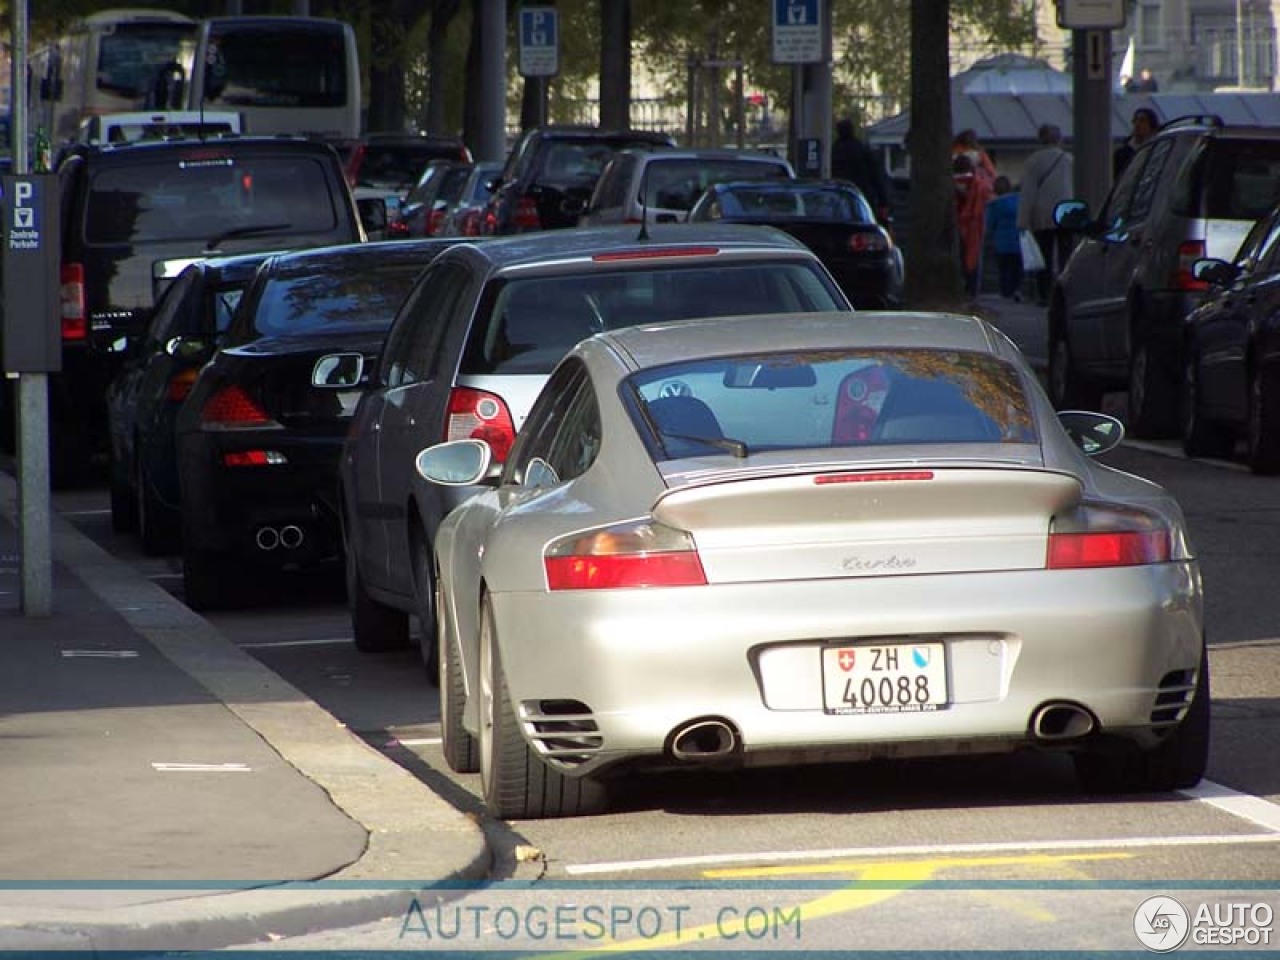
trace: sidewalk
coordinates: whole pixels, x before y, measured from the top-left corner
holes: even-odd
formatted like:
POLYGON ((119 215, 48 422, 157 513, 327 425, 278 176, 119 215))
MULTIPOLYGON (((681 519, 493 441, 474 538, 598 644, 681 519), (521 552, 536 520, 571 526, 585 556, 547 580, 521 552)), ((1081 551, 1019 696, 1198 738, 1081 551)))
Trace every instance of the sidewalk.
POLYGON ((203 950, 399 915, 416 891, 440 882, 483 878, 489 862, 481 828, 162 590, 116 560, 58 516, 53 516, 54 612, 47 619, 22 615, 15 478, 0 471, 0 838, 0 950, 203 950))

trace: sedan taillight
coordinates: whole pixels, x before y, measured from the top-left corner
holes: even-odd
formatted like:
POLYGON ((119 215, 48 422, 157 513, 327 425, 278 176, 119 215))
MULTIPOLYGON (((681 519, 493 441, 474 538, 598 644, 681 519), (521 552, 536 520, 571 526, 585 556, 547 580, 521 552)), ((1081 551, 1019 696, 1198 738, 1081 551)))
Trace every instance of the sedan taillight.
POLYGON ((1066 516, 1054 518, 1050 529, 1046 565, 1047 569, 1064 569, 1130 566, 1163 563, 1172 559, 1174 552, 1172 532, 1161 518, 1139 510, 1085 504, 1066 516))
POLYGON ((79 263, 62 264, 60 276, 61 334, 63 340, 85 340, 88 336, 88 327, 85 294, 85 284, 84 267, 79 263))
POLYGON ((231 384, 215 392, 206 402, 201 412, 201 425, 206 428, 233 428, 275 426, 275 422, 258 403, 239 384, 231 384))
POLYGON ((630 522, 583 533, 577 533, 552 542, 544 551, 544 565, 549 591, 706 585, 707 580, 692 536, 688 532, 646 520, 630 522))
POLYGON ((491 447, 494 463, 504 462, 515 439, 515 428, 508 407, 500 397, 489 392, 455 386, 450 396, 444 440, 477 439, 485 441, 491 447))
POLYGON ((850 235, 848 242, 848 249, 854 254, 860 253, 883 252, 890 249, 891 243, 886 235, 879 232, 860 232, 850 235))

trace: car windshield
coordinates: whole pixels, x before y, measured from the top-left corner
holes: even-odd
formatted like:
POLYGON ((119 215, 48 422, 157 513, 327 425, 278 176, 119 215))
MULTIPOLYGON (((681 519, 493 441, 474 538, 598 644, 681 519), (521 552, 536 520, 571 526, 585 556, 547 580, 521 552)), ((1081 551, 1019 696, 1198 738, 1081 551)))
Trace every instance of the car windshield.
POLYGON ((750 354, 724 358, 694 360, 643 370, 625 381, 638 400, 633 417, 657 460, 724 454, 740 456, 767 450, 816 449, 876 444, 1025 444, 1038 442, 1030 401, 1017 369, 987 354, 917 349, 750 354))
POLYGON ((296 276, 280 276, 268 280, 256 304, 252 322, 254 330, 261 336, 286 336, 320 331, 339 332, 344 330, 389 328, 396 311, 422 269, 422 263, 381 264, 376 269, 363 262, 345 268, 326 265, 323 272, 296 276))
POLYGON ((283 236, 332 231, 339 221, 325 169, 318 157, 219 154, 215 147, 201 154, 172 154, 127 165, 107 165, 91 179, 85 215, 85 239, 88 244, 115 245, 143 242, 204 240, 236 230, 272 227, 272 232, 283 236))
POLYGON ((844 310, 848 307, 817 264, 798 260, 674 268, 670 267, 494 281, 471 332, 460 371, 465 374, 514 373, 547 374, 578 341, 599 332, 638 325, 705 316, 844 310))

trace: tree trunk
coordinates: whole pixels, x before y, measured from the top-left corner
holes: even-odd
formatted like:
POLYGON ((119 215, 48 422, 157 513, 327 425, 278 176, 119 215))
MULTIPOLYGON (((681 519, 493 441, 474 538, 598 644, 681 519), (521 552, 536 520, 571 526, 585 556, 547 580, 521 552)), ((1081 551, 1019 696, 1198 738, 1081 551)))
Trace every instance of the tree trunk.
POLYGON ((909 306, 916 309, 953 309, 962 303, 962 283, 950 151, 952 121, 950 90, 949 34, 950 0, 911 0, 911 127, 907 137, 911 165, 910 188, 910 223, 906 254, 905 294, 909 306))
POLYGON ((600 0, 602 46, 600 74, 600 97, 599 126, 610 129, 626 129, 630 127, 631 83, 631 0, 600 0))
POLYGON ((481 98, 479 92, 483 89, 481 73, 482 66, 481 53, 481 33, 484 20, 482 7, 485 0, 471 0, 472 18, 470 41, 466 59, 466 89, 468 93, 463 102, 463 141, 469 145, 481 143, 484 138, 484 134, 481 98))
POLYGON ((433 0, 431 11, 431 18, 428 36, 428 83, 426 108, 423 120, 424 128, 428 133, 441 134, 448 132, 446 113, 446 90, 449 80, 443 67, 448 61, 448 31, 453 20, 460 11, 461 0, 433 0))

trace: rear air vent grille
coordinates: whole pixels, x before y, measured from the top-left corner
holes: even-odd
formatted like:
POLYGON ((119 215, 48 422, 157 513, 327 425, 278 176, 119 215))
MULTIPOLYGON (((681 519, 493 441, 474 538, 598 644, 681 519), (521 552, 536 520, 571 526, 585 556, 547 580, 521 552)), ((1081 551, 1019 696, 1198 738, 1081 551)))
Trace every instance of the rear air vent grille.
POLYGON ((587 761, 603 749, 603 737, 589 707, 580 701, 570 700, 527 701, 523 706, 522 717, 527 735, 542 757, 553 763, 569 767, 577 766, 587 761))
POLYGON ((1183 713, 1193 700, 1196 679, 1194 670, 1181 670, 1167 673, 1159 684, 1159 691, 1151 715, 1151 722, 1153 726, 1173 725, 1179 721, 1183 713))

